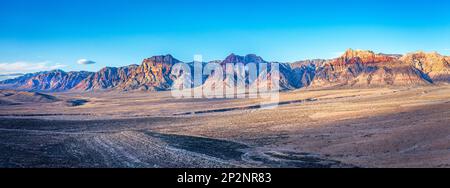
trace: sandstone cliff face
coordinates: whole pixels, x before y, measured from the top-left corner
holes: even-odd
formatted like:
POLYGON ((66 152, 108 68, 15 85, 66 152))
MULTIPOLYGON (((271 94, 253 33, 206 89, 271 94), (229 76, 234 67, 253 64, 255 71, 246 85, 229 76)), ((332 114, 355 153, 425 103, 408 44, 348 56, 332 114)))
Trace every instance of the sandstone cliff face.
POLYGON ((292 90, 298 88, 294 85, 293 81, 294 82, 292 75, 292 71, 291 67, 287 64, 277 63, 272 63, 271 65, 266 68, 268 69, 263 69, 263 71, 258 73, 258 79, 252 84, 248 86, 252 88, 257 88, 260 92, 264 92, 265 90, 269 91, 284 90, 292 90), (278 66, 278 70, 272 68, 274 67, 271 66, 278 66))
POLYGON ((357 50, 349 49, 342 55, 342 56, 336 59, 331 63, 333 63, 337 65, 344 64, 349 64, 358 63, 367 64, 382 63, 391 62, 398 59, 394 56, 392 56, 384 54, 376 54, 372 51, 357 50))
POLYGON ((125 82, 130 77, 130 73, 135 72, 135 71, 138 66, 136 65, 131 65, 129 66, 117 68, 113 67, 106 67, 102 69, 98 72, 92 74, 85 79, 74 88, 76 90, 88 91, 89 90, 99 90, 112 89, 121 84, 125 82))
POLYGON ((373 87, 386 86, 419 85, 426 85, 432 82, 428 77, 419 70, 410 65, 402 63, 398 56, 381 54, 376 54, 371 51, 350 50, 350 49, 340 57, 332 60, 317 69, 315 77, 310 87, 373 87))
POLYGON ((316 74, 316 70, 320 67, 322 67, 326 62, 327 64, 327 60, 319 59, 315 59, 317 60, 310 60, 300 61, 293 63, 289 64, 291 68, 291 74, 290 78, 292 83, 295 88, 301 88, 310 86, 311 84, 314 80, 316 74))
POLYGON ((118 86, 119 89, 127 91, 128 90, 149 90, 153 91, 166 90, 170 89, 172 85, 174 79, 171 75, 172 66, 180 62, 180 61, 174 58, 170 55, 166 55, 164 56, 155 56, 144 60, 142 64, 135 69, 131 70, 128 77, 126 81, 119 85, 118 86))
POLYGON ((435 82, 450 82, 450 66, 449 57, 443 56, 435 52, 431 53, 419 52, 410 53, 402 57, 401 60, 407 64, 411 65, 426 74, 435 82))
POLYGON ((205 91, 215 92, 216 95, 221 95, 227 92, 237 92, 241 93, 243 91, 244 93, 246 88, 249 84, 254 83, 257 78, 248 79, 245 75, 248 75, 248 70, 245 69, 245 65, 247 65, 251 63, 255 63, 254 69, 258 69, 258 65, 261 63, 266 63, 262 58, 252 54, 245 56, 240 56, 233 54, 231 54, 222 61, 218 61, 210 62, 204 73, 209 76, 204 78, 204 83, 202 86, 205 91))
MULTIPOLYGON (((375 54, 371 51, 353 50, 349 49, 340 57, 329 60, 309 60, 292 63, 275 63, 280 68, 271 75, 270 64, 262 58, 253 54, 242 56, 231 54, 222 61, 212 61, 225 72, 221 75, 215 73, 208 76, 202 75, 202 83, 196 83, 195 87, 233 87, 235 82, 241 88, 272 86, 271 76, 279 78, 279 90, 289 90, 309 87, 314 88, 345 87, 374 87, 427 85, 431 84, 450 83, 450 57, 434 53, 417 52, 404 55, 375 54), (249 72, 248 68, 235 66, 239 64, 250 66, 259 71, 258 75, 250 79, 248 77, 249 72), (230 70, 226 65, 234 65, 230 70), (239 75, 227 76, 235 73, 239 75), (238 78, 244 82, 237 82, 238 78), (265 68, 265 64, 269 66, 265 68)), ((157 91, 164 90, 170 90, 174 85, 193 84, 190 77, 193 72, 183 77, 179 75, 172 75, 172 70, 179 61, 170 55, 156 56, 144 60, 141 65, 133 65, 117 68, 107 67, 95 73, 87 72, 66 72, 59 70, 35 73, 0 82, 0 89, 10 89, 36 91, 62 91, 75 90, 79 91, 102 90, 116 90, 120 91, 141 90, 157 91)), ((189 69, 194 70, 194 63, 188 63, 189 69)))
POLYGON ((234 86, 239 89, 245 89, 250 87, 257 88, 270 88, 275 87, 272 81, 271 77, 278 78, 279 84, 279 90, 286 90, 298 88, 298 85, 294 77, 292 69, 289 64, 283 63, 274 62, 270 63, 266 61, 262 58, 253 54, 251 54, 244 56, 240 56, 233 54, 231 54, 223 61, 219 63, 224 73, 223 75, 212 74, 211 76, 206 79, 204 86, 209 88, 218 87, 224 87, 226 91, 226 89, 230 89, 230 87, 234 86), (253 71, 257 71, 256 75, 253 78, 249 76, 249 69, 253 69, 253 71), (271 67, 272 64, 276 64, 278 67, 278 71, 274 71, 272 76, 271 67), (231 69, 225 65, 235 65, 234 69, 231 69), (240 64, 252 68, 239 67, 238 64, 240 64), (238 74, 234 76, 226 76, 228 75, 232 75, 236 72, 238 74), (239 79, 241 82, 236 81, 239 79))

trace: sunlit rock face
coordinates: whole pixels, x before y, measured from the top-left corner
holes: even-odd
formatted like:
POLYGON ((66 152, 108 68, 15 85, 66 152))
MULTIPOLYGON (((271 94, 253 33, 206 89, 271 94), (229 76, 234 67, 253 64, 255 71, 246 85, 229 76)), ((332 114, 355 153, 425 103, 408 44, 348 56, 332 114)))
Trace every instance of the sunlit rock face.
MULTIPOLYGON (((271 87, 275 86, 274 80, 269 78, 276 78, 280 90, 290 90, 306 88, 355 87, 355 88, 368 87, 411 86, 450 83, 450 57, 441 55, 435 52, 430 53, 420 52, 409 53, 405 55, 385 54, 377 54, 371 51, 349 49, 338 58, 326 60, 325 59, 307 60, 290 63, 268 62, 261 57, 253 54, 242 56, 231 54, 223 60, 209 62, 220 67, 223 74, 203 74, 199 83, 193 83, 193 73, 179 77, 181 75, 173 75, 172 71, 175 65, 182 62, 169 55, 154 56, 146 59, 139 65, 132 65, 118 68, 112 67, 106 67, 97 72, 66 72, 58 70, 28 74, 12 79, 0 81, 0 89, 9 89, 39 91, 90 91, 105 90, 128 91, 138 90, 149 91, 164 91, 171 90, 174 85, 189 83, 195 87, 237 87, 244 88, 266 86, 271 87), (279 66, 277 70, 271 73, 270 69, 264 69, 267 64, 269 68, 271 63, 279 66), (257 72, 257 76, 249 77, 250 69, 257 72), (235 74, 235 76, 226 76, 235 74)), ((194 63, 185 64, 193 71, 194 63)), ((207 65, 203 61, 202 66, 207 65)))
POLYGON ((0 86, 4 88, 20 90, 39 91, 64 91, 73 89, 81 82, 88 77, 94 73, 84 71, 78 72, 65 72, 61 70, 55 70, 53 71, 48 71, 29 74, 13 79, 0 82, 0 86))
POLYGON ((445 56, 441 55, 436 52, 429 53, 418 51, 420 52, 410 53, 405 55, 400 59, 404 62, 413 66, 419 70, 426 74, 435 82, 450 82, 450 57, 445 56))
POLYGON ((413 66, 402 62, 399 55, 376 54, 371 51, 353 50, 349 49, 342 56, 329 61, 317 69, 316 72, 315 77, 310 87, 372 87, 389 86, 412 85, 427 85, 432 83, 432 80, 425 74, 413 66))
POLYGON ((129 66, 116 68, 114 67, 106 67, 100 70, 100 71, 90 75, 89 77, 85 79, 73 89, 77 90, 87 91, 94 90, 101 90, 112 89, 119 85, 123 83, 130 77, 130 73, 132 73, 139 66, 135 65, 131 65, 129 66))
POLYGON ((142 64, 135 69, 131 70, 128 79, 118 86, 118 89, 125 90, 148 90, 152 91, 167 90, 171 88, 174 79, 171 74, 172 66, 180 62, 180 61, 174 58, 170 55, 163 56, 155 56, 144 60, 142 64))
POLYGON ((311 79, 309 75, 305 77, 306 71, 302 72, 306 67, 299 66, 293 67, 294 64, 274 62, 270 62, 266 61, 261 57, 254 54, 250 54, 242 56, 231 54, 221 62, 217 62, 223 71, 223 75, 211 74, 205 81, 204 87, 208 88, 217 87, 222 87, 226 88, 235 87, 238 89, 246 89, 251 88, 255 89, 284 90, 288 90, 300 88, 305 84, 302 83, 308 83, 307 79, 311 79), (251 71, 256 71, 256 77, 249 76, 251 71), (226 75, 232 75, 235 74, 234 78, 226 75), (277 68, 272 70, 272 66, 277 68))

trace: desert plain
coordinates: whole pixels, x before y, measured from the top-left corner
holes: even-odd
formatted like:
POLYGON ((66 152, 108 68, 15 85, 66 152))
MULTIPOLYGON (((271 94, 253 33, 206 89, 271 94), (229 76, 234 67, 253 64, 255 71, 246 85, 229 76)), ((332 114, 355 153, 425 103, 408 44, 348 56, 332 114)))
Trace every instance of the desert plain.
POLYGON ((249 167, 278 168, 308 168, 429 167, 446 168, 450 167, 450 85, 434 85, 431 86, 353 89, 302 89, 280 93, 280 101, 277 108, 269 109, 253 108, 264 99, 179 99, 172 97, 171 92, 71 92, 49 93, 44 98, 18 103, 4 102, 0 103, 0 167, 13 168, 74 168, 113 168, 120 167, 171 168, 182 167, 195 168, 218 167, 245 168, 249 167))

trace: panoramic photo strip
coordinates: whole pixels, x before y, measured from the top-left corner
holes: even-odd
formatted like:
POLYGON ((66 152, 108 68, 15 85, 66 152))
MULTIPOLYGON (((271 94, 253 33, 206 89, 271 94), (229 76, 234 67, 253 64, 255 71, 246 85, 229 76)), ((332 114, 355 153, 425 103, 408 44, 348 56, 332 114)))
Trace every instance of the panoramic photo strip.
POLYGON ((156 174, 169 183, 206 185, 236 183, 264 185, 287 180, 300 172, 309 173, 306 169, 427 168, 450 168, 450 1, 402 0, 339 0, 261 0, 111 0, 1 0, 0 5, 0 168, 6 172, 16 169, 147 169, 143 173, 156 174))

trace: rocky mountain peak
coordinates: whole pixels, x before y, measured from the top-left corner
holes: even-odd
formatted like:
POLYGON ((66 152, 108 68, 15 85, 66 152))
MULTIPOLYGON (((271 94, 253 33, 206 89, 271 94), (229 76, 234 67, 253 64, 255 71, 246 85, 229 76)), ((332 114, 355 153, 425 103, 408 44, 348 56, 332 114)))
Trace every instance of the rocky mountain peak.
POLYGON ((242 56, 237 55, 233 53, 231 54, 225 58, 222 62, 222 64, 235 63, 239 63, 244 61, 244 57, 242 56))
MULTIPOLYGON (((328 60, 312 60, 302 61, 290 64, 280 63, 278 74, 280 74, 280 86, 284 89, 295 89, 305 87, 375 87, 391 85, 407 86, 412 85, 424 85, 438 83, 450 83, 450 57, 434 52, 429 53, 420 51, 401 56, 393 54, 377 54, 372 51, 348 49, 343 55, 337 58, 328 60)), ((65 72, 61 70, 57 70, 28 74, 12 79, 0 81, 0 89, 16 89, 32 91, 58 91, 79 90, 83 91, 94 90, 120 90, 124 91, 135 90, 142 90, 163 91, 170 90, 178 77, 171 74, 173 66, 180 61, 169 55, 152 56, 143 60, 142 64, 123 67, 106 67, 97 72, 65 72)), ((262 58, 254 54, 242 56, 231 54, 222 61, 213 61, 222 65, 241 63, 245 64, 252 63, 266 63, 262 58)), ((214 79, 205 76, 203 85, 214 79)), ((228 84, 231 80, 224 80, 228 84)), ((254 83, 252 79, 248 84, 254 83)))
POLYGON ((258 56, 254 54, 249 54, 245 56, 245 62, 250 63, 263 63, 265 62, 262 57, 258 56))
POLYGON ((409 53, 403 56, 402 59, 403 60, 415 59, 416 60, 423 60, 427 59, 432 60, 436 60, 440 61, 445 60, 445 56, 442 55, 437 52, 436 51, 432 52, 417 51, 418 52, 409 53))
POLYGON ((421 51, 416 52, 407 54, 402 57, 401 61, 412 66, 430 76, 430 78, 438 82, 443 81, 450 81, 450 65, 449 58, 440 54, 436 52, 431 52, 429 53, 421 51))
POLYGON ((150 58, 145 59, 143 62, 143 64, 149 63, 152 64, 165 64, 172 65, 180 62, 179 60, 175 59, 172 55, 168 54, 166 55, 164 55, 154 56, 150 58))
POLYGON ((118 85, 118 88, 125 90, 166 90, 170 88, 173 80, 171 77, 171 72, 173 65, 181 62, 173 57, 172 55, 162 55, 158 56, 154 56, 148 59, 144 59, 141 65, 129 71, 127 78, 123 82, 118 85))
POLYGON ((387 63, 395 61, 397 57, 389 55, 383 54, 376 54, 372 51, 368 50, 358 50, 348 49, 342 56, 334 60, 335 61, 331 64, 338 65, 352 64, 359 63, 365 64, 378 63, 387 63))
POLYGON ((351 49, 349 49, 341 56, 349 59, 357 57, 363 58, 361 57, 374 57, 375 55, 376 54, 372 51, 368 50, 354 50, 350 48, 351 49))
POLYGON ((104 72, 117 69, 116 67, 105 67, 99 70, 101 71, 98 72, 104 72))
POLYGON ((254 54, 249 54, 245 56, 242 56, 236 55, 233 53, 226 57, 224 61, 222 61, 222 65, 223 64, 233 63, 231 64, 241 63, 245 64, 252 63, 261 63, 265 62, 261 57, 254 54))

